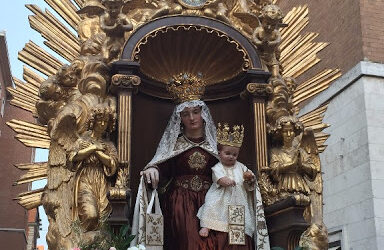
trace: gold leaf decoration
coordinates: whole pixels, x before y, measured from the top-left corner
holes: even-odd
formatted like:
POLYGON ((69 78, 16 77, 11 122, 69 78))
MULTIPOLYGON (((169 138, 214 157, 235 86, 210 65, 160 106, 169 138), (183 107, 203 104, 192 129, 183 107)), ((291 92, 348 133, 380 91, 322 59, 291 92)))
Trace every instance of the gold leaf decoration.
POLYGON ((78 24, 80 22, 80 18, 78 14, 75 12, 78 10, 74 4, 69 0, 45 0, 46 3, 51 7, 75 30, 77 30, 78 24))
POLYGON ((13 119, 9 121, 8 120, 7 125, 11 127, 17 134, 15 137, 26 146, 30 147, 43 148, 48 149, 50 144, 50 138, 48 135, 47 131, 47 127, 28 122, 13 119))
POLYGON ((61 62, 32 41, 29 41, 23 49, 23 50, 19 52, 18 59, 30 66, 34 68, 38 71, 48 76, 55 74, 59 68, 64 64, 61 62))
POLYGON ((329 134, 323 133, 322 130, 330 126, 329 124, 325 124, 322 120, 323 120, 324 114, 327 109, 328 105, 328 103, 326 103, 318 108, 300 117, 299 120, 303 123, 305 127, 310 127, 312 128, 314 133, 317 146, 320 153, 324 151, 326 147, 325 142, 329 136, 329 134))
MULTIPOLYGON (((327 43, 314 41, 318 34, 313 32, 302 34, 302 32, 309 22, 308 16, 309 12, 307 5, 292 8, 282 21, 289 26, 281 29, 282 41, 279 48, 281 52, 280 57, 280 61, 283 68, 283 77, 291 77, 298 78, 314 66, 321 61, 317 54, 329 44, 327 43)), ((299 83, 293 96, 293 105, 298 108, 309 100, 329 87, 332 82, 341 76, 340 69, 326 69, 313 76, 303 82, 299 83)), ((322 123, 324 111, 325 112, 327 104, 304 115, 300 119, 306 127, 311 127, 314 131, 315 138, 320 152, 324 151, 325 147, 324 143, 329 136, 321 131, 330 125, 322 123)))
MULTIPOLYGON (((76 34, 74 34, 50 12, 47 10, 44 12, 39 9, 36 5, 27 5, 27 8, 31 10, 35 15, 30 16, 29 19, 31 27, 41 34, 46 40, 44 44, 51 49, 67 60, 71 61, 76 58, 79 54, 80 48, 79 41, 76 34)), ((63 17, 68 23, 72 23, 74 25, 79 22, 78 15, 77 18, 73 17, 76 13, 73 13, 75 7, 71 5, 72 7, 66 5, 69 9, 60 5, 60 8, 51 2, 54 9, 58 9, 63 13, 63 17), (71 20, 74 18, 75 20, 71 20)), ((58 4, 60 3, 57 1, 52 1, 58 4)), ((47 75, 52 75, 52 73, 47 75)))
POLYGON ((15 198, 21 206, 28 210, 31 209, 35 208, 43 204, 41 200, 44 189, 42 188, 40 189, 34 190, 26 192, 21 193, 15 198))
POLYGON ((23 174, 14 184, 14 185, 18 185, 35 181, 39 180, 44 179, 47 177, 47 170, 48 166, 47 162, 43 162, 39 163, 33 163, 21 164, 15 165, 18 169, 27 171, 27 173, 23 174))

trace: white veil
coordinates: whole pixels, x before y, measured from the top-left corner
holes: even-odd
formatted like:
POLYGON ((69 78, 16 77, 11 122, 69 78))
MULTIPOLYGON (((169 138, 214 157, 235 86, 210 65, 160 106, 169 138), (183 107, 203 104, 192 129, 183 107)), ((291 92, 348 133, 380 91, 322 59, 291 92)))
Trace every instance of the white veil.
POLYGON ((216 128, 208 108, 204 102, 200 100, 195 100, 191 101, 184 102, 176 106, 165 130, 159 144, 156 152, 153 158, 147 165, 145 168, 156 165, 165 161, 179 154, 185 150, 179 151, 175 150, 175 146, 179 135, 181 132, 181 121, 180 112, 184 110, 184 108, 190 108, 198 106, 202 108, 201 115, 205 123, 205 140, 208 145, 205 148, 213 154, 217 156, 216 128))

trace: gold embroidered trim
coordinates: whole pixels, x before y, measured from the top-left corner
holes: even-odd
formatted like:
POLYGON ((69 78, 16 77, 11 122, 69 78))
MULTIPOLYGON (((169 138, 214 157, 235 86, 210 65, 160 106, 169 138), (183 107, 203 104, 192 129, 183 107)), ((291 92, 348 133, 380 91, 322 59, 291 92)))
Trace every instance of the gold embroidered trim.
POLYGON ((193 154, 189 156, 188 165, 189 163, 190 168, 197 170, 202 169, 204 168, 207 162, 206 163, 205 157, 204 155, 198 152, 194 152, 193 154))
POLYGON ((209 181, 201 179, 199 176, 195 175, 190 179, 176 180, 176 186, 186 188, 184 189, 189 189, 193 191, 198 192, 203 190, 207 190, 210 188, 211 184, 209 181))

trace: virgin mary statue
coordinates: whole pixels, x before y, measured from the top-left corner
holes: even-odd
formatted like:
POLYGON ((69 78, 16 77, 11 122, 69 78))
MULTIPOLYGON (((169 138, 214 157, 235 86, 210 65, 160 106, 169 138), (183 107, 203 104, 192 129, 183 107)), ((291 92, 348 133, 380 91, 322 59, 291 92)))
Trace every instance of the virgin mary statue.
MULTIPOLYGON (((146 184, 151 184, 152 188, 158 188, 160 195, 160 202, 164 217, 164 249, 170 250, 227 249, 238 249, 228 245, 228 233, 211 230, 207 238, 199 236, 200 224, 196 214, 204 202, 205 196, 212 183, 212 168, 218 161, 217 157, 216 128, 206 103, 200 100, 205 90, 205 83, 200 77, 188 74, 181 74, 174 77, 166 87, 177 104, 173 112, 153 158, 145 167, 141 173, 142 177, 136 201, 132 230, 132 234, 136 235, 132 245, 140 244, 145 242, 145 222, 146 204, 148 204, 148 197, 146 193, 146 184)), ((253 245, 252 240, 249 236, 247 244, 253 245)))

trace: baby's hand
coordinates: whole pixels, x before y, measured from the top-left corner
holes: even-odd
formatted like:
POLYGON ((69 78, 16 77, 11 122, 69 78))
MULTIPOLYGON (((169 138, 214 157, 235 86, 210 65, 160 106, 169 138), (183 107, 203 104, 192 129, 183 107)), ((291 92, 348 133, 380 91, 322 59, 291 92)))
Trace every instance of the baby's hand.
POLYGON ((223 177, 221 178, 216 182, 220 185, 224 187, 235 186, 236 184, 236 182, 228 177, 223 177))

